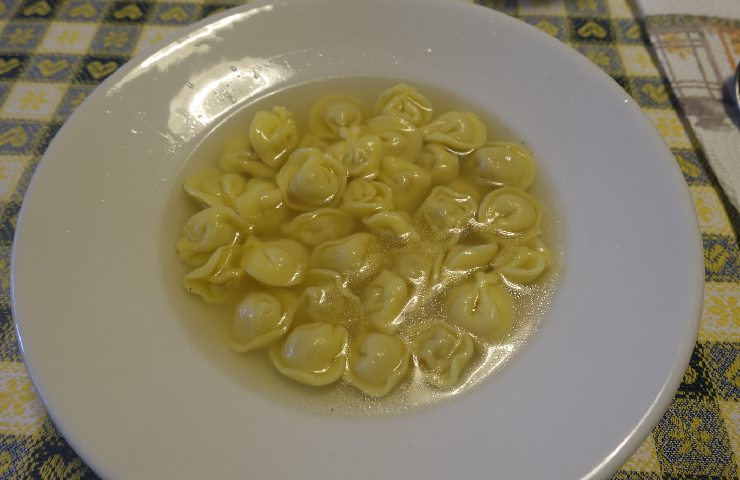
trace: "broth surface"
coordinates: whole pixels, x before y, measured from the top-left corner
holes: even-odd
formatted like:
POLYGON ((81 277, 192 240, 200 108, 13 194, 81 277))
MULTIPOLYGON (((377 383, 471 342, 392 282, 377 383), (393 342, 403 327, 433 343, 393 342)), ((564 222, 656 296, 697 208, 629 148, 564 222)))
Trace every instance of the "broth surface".
MULTIPOLYGON (((552 265, 536 282, 526 285, 509 285, 514 303, 514 318, 513 331, 506 341, 482 347, 477 343, 474 357, 463 373, 462 380, 452 389, 441 389, 431 386, 424 378, 419 362, 412 360, 407 377, 386 396, 372 397, 341 381, 322 387, 306 386, 284 377, 275 370, 264 348, 241 354, 231 351, 227 342, 235 305, 208 305, 182 290, 181 279, 188 269, 176 260, 171 241, 164 248, 166 280, 172 284, 173 303, 184 326, 191 334, 195 342, 222 372, 254 394, 262 395, 279 402, 328 413, 383 415, 401 412, 430 405, 466 392, 500 368, 522 348, 535 332, 553 298, 559 278, 562 274, 563 250, 560 222, 561 214, 556 205, 555 196, 538 163, 538 170, 533 184, 527 189, 544 208, 540 235, 551 253, 552 265)), ((292 113, 301 130, 305 131, 309 109, 318 99, 327 95, 344 94, 356 98, 371 110, 379 93, 400 82, 388 78, 349 77, 325 80, 289 88, 263 98, 244 108, 218 126, 203 139, 178 179, 178 185, 182 185, 186 178, 203 168, 215 165, 219 150, 226 140, 240 134, 245 135, 251 119, 258 110, 270 111, 275 105, 286 106, 292 113)), ((470 111, 479 115, 488 128, 488 139, 526 145, 525 141, 505 127, 505 123, 469 101, 417 83, 413 87, 432 101, 436 114, 449 111, 470 111)), ((399 333, 406 334, 445 319, 444 306, 440 301, 433 301, 417 311, 399 328, 399 333)), ((200 208, 178 188, 172 200, 172 217, 165 222, 177 235, 186 218, 196 213, 200 208)), ((385 267, 392 260, 385 256, 385 267)), ((533 152, 543 156, 547 152, 533 152)))

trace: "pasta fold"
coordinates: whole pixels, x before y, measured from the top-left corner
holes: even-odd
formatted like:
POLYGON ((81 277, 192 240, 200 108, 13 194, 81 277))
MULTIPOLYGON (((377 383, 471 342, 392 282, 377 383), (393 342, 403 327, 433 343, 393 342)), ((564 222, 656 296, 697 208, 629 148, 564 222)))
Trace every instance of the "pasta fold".
POLYGON ((409 351, 405 344, 398 336, 379 333, 366 333, 358 337, 351 345, 348 356, 348 366, 344 376, 345 381, 355 386, 368 395, 377 397, 387 395, 395 386, 399 384, 409 369, 409 351))
POLYGON ((229 334, 229 344, 234 351, 241 353, 269 345, 285 334, 292 323, 296 311, 297 301, 292 293, 285 291, 272 291, 252 290, 238 304, 233 318, 229 334))
POLYGON ((278 371, 289 378, 308 385, 317 386, 327 385, 336 381, 341 377, 345 369, 346 346, 348 342, 348 333, 344 327, 320 322, 299 325, 288 334, 284 342, 274 344, 270 349, 269 354, 273 364, 278 371))
POLYGON ((437 388, 449 389, 458 384, 463 371, 470 363, 475 350, 474 343, 470 335, 443 322, 439 322, 420 335, 416 340, 415 347, 415 352, 421 368, 425 373, 426 380, 437 388))

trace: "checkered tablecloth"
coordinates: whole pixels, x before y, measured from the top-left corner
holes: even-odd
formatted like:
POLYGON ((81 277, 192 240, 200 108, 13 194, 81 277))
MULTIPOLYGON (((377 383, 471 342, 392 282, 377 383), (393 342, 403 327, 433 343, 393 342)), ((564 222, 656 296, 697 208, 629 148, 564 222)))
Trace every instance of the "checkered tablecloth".
MULTIPOLYGON (((23 195, 43 152, 64 121, 100 82, 133 56, 190 23, 236 4, 183 0, 170 1, 0 0, 0 217, 0 479, 21 478, 65 479, 97 478, 58 433, 35 394, 26 371, 15 334, 10 304, 9 270, 14 229, 23 195)), ((619 479, 737 479, 740 448, 740 250, 738 243, 740 219, 724 195, 666 77, 661 73, 650 45, 645 22, 638 19, 627 0, 493 0, 480 3, 517 17, 570 45, 612 76, 639 104, 667 142, 683 172, 695 204, 704 241, 706 272, 705 303, 698 341, 678 393, 651 435, 615 476, 619 479)), ((723 21, 730 33, 728 47, 740 56, 740 22, 723 21)))

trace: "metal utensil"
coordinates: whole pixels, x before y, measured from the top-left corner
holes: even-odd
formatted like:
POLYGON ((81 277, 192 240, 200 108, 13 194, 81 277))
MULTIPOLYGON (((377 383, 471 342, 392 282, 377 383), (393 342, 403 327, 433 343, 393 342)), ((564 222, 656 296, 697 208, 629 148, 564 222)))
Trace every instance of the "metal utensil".
POLYGON ((739 62, 736 69, 735 74, 734 91, 735 101, 739 109, 740 109, 740 62, 739 62))

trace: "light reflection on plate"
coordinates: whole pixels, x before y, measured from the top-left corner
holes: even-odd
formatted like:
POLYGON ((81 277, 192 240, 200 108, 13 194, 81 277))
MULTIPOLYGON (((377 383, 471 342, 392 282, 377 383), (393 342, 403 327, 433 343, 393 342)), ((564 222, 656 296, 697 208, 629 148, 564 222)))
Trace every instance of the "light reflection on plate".
POLYGON ((439 478, 484 476, 496 478, 605 478, 623 462, 649 432, 674 394, 692 350, 700 308, 703 271, 701 243, 686 186, 671 154, 630 98, 586 59, 529 26, 478 6, 432 0, 308 1, 259 3, 226 13, 185 30, 183 36, 154 53, 136 58, 105 82, 67 122, 47 152, 31 184, 19 220, 13 260, 14 313, 29 372, 53 419, 78 453, 102 476, 116 478, 296 477, 309 478, 439 478), (551 310, 533 340, 502 371, 469 394, 446 404, 406 415, 371 419, 319 415, 277 404, 241 387, 203 355, 174 314, 169 285, 160 269, 172 233, 167 229, 177 177, 194 148, 212 126, 257 97, 310 80, 348 74, 403 78, 461 95, 504 120, 539 156, 540 167, 556 188, 564 213, 567 270, 551 310))

